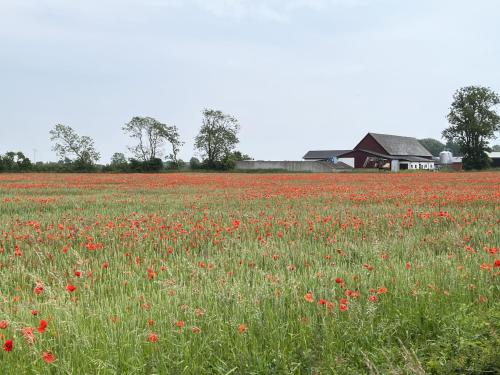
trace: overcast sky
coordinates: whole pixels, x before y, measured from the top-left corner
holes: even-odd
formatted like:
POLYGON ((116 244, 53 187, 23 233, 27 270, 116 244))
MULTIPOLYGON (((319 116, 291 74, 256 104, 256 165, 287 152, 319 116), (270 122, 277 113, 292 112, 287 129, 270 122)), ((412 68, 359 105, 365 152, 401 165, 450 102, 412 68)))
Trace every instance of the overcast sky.
POLYGON ((238 118, 241 125, 239 149, 257 159, 299 160, 309 149, 350 149, 369 131, 410 136, 439 138, 447 123, 445 118, 455 89, 468 85, 485 85, 500 93, 500 0, 81 0, 0 0, 0 152, 23 150, 31 159, 36 148, 36 160, 58 160, 51 148, 48 132, 57 123, 69 125, 79 133, 94 138, 103 163, 107 163, 114 152, 127 152, 126 146, 132 142, 121 132, 121 127, 134 116, 149 116, 178 127, 185 144, 180 155, 185 161, 194 155, 193 140, 201 124, 201 112, 205 107, 219 109, 238 118))

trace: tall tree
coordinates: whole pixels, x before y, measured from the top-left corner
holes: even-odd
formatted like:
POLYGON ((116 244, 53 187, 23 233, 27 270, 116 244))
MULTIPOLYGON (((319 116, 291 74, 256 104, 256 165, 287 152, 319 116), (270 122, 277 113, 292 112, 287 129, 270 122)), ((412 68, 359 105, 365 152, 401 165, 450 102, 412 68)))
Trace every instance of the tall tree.
POLYGON ((137 141, 137 145, 128 148, 136 158, 144 162, 150 161, 154 159, 159 158, 163 155, 162 148, 166 142, 170 144, 172 152, 167 157, 175 163, 177 163, 177 156, 181 146, 184 144, 180 139, 179 131, 176 126, 171 126, 164 124, 153 118, 149 117, 141 117, 135 116, 128 123, 123 126, 122 130, 137 141))
POLYGON ((419 142, 434 156, 439 156, 440 152, 444 151, 446 147, 446 146, 438 140, 431 138, 426 138, 424 139, 419 139, 419 142))
POLYGON ((451 151, 453 155, 458 156, 462 156, 462 153, 460 147, 456 142, 452 141, 447 141, 445 146, 447 151, 451 151))
POLYGON ((67 159, 75 158, 71 161, 78 163, 81 167, 92 166, 100 159, 100 155, 95 148, 93 139, 87 136, 79 136, 70 126, 66 126, 62 124, 57 124, 50 132, 51 138, 49 139, 55 143, 52 150, 56 152, 61 159, 67 159))
POLYGON ((450 126, 442 132, 443 137, 449 141, 455 142, 459 145, 463 158, 463 164, 465 169, 482 169, 488 166, 489 159, 485 152, 489 150, 488 145, 490 140, 495 138, 495 132, 500 130, 500 117, 493 108, 500 103, 500 96, 487 87, 469 86, 457 90, 452 99, 454 99, 447 117, 450 124, 450 126))
POLYGON ((229 156, 239 142, 237 135, 239 128, 239 124, 237 119, 218 110, 208 109, 203 110, 203 119, 201 128, 198 135, 195 138, 195 149, 201 152, 204 158, 204 165, 209 168, 219 168, 224 159, 229 156))

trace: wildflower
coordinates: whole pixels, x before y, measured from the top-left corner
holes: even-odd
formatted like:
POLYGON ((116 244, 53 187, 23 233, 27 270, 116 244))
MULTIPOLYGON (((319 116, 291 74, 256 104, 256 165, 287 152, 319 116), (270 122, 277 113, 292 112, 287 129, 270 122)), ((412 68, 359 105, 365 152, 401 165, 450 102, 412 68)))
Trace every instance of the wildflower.
POLYGON ((479 296, 478 302, 481 303, 485 303, 489 300, 488 299, 486 296, 480 295, 482 296, 479 296))
POLYGON ((43 286, 44 285, 40 283, 36 283, 34 290, 34 292, 36 295, 40 295, 43 291, 44 290, 43 286))
POLYGON ((200 316, 204 315, 204 313, 203 309, 199 308, 195 309, 194 312, 196 317, 200 317, 200 316))
POLYGON ((343 280, 342 279, 337 277, 335 280, 336 283, 338 284, 342 284, 343 282, 343 280))
POLYGON ((201 331, 201 329, 200 328, 195 326, 195 327, 192 328, 192 332, 195 334, 199 334, 201 331))
POLYGON ((74 271, 74 276, 79 277, 81 276, 81 272, 79 271, 74 271))
POLYGON ((21 330, 23 337, 29 345, 30 345, 34 344, 35 340, 35 337, 33 332, 33 328, 29 327, 26 327, 21 330))
POLYGON ((34 316, 38 315, 38 310, 31 310, 31 314, 34 316))
POLYGON ((147 340, 149 342, 154 343, 158 341, 158 337, 157 334, 153 333, 149 333, 147 340))
POLYGON ((494 267, 496 268, 500 267, 500 259, 496 259, 494 262, 494 267))
POLYGON ((490 271, 492 270, 492 266, 486 263, 482 263, 480 266, 481 271, 482 270, 485 270, 489 272, 490 271))
POLYGON ((154 324, 154 320, 149 319, 147 322, 148 326, 153 326, 154 324))
POLYGON ((37 330, 39 333, 43 333, 46 329, 48 324, 45 320, 41 319, 39 323, 39 328, 38 326, 37 330))
POLYGON ((6 340, 3 345, 3 350, 6 352, 11 352, 13 349, 13 341, 11 340, 6 340))
POLYGON ((304 299, 308 302, 310 303, 314 302, 314 299, 312 293, 309 292, 304 295, 304 299))
POLYGON ((0 323, 0 329, 6 329, 8 326, 8 322, 5 320, 1 320, 0 323))
POLYGON ((328 302, 324 299, 320 299, 318 302, 318 305, 326 305, 327 303, 328 302))
POLYGON ((238 327, 238 331, 239 333, 243 333, 247 331, 247 326, 244 324, 239 324, 238 327))
POLYGON ((49 352, 43 352, 42 357, 43 361, 47 363, 51 363, 55 361, 55 358, 53 354, 49 352))
POLYGON ((377 302, 377 297, 374 295, 372 295, 368 297, 369 301, 373 302, 377 302))
POLYGON ((181 328, 183 328, 185 324, 184 321, 180 320, 176 323, 176 327, 181 328))
POLYGON ((73 293, 76 289, 76 287, 75 286, 70 284, 71 285, 67 285, 66 288, 66 290, 71 293, 72 291, 73 293))
POLYGON ((405 268, 409 270, 411 267, 411 263, 410 262, 406 262, 405 267, 405 268))
POLYGON ((377 294, 384 294, 388 291, 387 288, 383 287, 381 287, 377 290, 377 294))
POLYGON ((348 308, 347 304, 341 303, 339 306, 340 311, 347 311, 348 309, 348 308))

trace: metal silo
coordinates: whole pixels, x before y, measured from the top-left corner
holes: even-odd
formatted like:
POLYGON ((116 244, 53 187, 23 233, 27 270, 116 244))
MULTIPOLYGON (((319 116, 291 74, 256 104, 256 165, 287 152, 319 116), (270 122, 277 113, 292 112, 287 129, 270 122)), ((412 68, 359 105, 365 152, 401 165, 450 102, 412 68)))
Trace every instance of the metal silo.
POLYGON ((440 164, 452 164, 453 157, 451 152, 449 151, 441 151, 439 155, 440 164))

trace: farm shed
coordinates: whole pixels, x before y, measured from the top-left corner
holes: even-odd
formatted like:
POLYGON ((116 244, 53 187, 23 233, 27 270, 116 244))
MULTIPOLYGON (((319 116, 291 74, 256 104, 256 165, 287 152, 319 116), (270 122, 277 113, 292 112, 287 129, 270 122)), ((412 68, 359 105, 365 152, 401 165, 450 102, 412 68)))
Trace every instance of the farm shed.
POLYGON ((416 170, 420 169, 427 170, 434 170, 434 161, 431 153, 420 144, 416 138, 392 135, 373 133, 368 133, 354 148, 353 150, 338 156, 340 158, 354 158, 354 168, 367 168, 382 167, 387 165, 391 165, 393 170, 406 169, 416 170))
POLYGON ((345 158, 340 156, 351 151, 352 150, 317 150, 315 151, 308 151, 303 157, 304 160, 309 161, 320 161, 331 162, 335 164, 341 162, 346 164, 353 168, 354 168, 354 158, 345 158))

